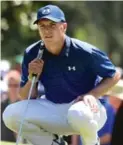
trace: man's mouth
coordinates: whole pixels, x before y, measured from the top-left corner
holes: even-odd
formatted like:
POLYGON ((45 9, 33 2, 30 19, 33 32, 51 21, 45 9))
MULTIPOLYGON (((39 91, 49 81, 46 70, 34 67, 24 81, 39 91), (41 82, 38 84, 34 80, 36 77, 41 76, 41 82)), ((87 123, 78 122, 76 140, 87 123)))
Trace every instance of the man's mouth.
POLYGON ((49 39, 53 37, 51 36, 45 36, 45 39, 49 39))

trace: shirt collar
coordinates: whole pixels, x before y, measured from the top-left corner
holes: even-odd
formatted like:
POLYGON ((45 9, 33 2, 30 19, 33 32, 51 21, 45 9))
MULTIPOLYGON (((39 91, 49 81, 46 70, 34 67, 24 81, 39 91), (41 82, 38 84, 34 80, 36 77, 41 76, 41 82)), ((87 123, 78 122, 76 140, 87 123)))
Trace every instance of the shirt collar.
POLYGON ((71 41, 70 36, 69 38, 66 34, 65 39, 65 40, 63 48, 60 54, 60 56, 67 56, 68 57, 69 56, 70 48, 71 41))

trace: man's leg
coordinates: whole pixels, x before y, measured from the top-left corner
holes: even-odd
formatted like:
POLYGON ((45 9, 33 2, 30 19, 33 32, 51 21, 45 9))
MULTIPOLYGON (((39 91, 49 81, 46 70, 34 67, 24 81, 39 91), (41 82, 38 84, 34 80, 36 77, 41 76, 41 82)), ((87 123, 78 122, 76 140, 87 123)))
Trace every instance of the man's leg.
POLYGON ((53 139, 53 135, 50 135, 50 134, 43 131, 44 130, 39 130, 39 129, 38 127, 36 132, 30 132, 26 133, 28 132, 23 132, 23 134, 24 138, 25 138, 31 143, 34 145, 52 145, 53 139))
POLYGON ((22 136, 28 140, 35 145, 44 145, 51 145, 54 138, 53 134, 57 134, 61 135, 68 131, 69 132, 73 129, 69 129, 67 122, 65 112, 67 115, 67 112, 69 105, 68 105, 65 110, 65 106, 57 105, 55 107, 55 104, 50 102, 45 99, 40 99, 42 100, 30 100, 27 112, 24 112, 27 104, 27 100, 22 101, 9 105, 5 110, 3 114, 3 118, 4 122, 7 127, 15 132, 18 132, 22 118, 25 116, 24 122, 22 130, 22 136), (63 112, 62 110, 63 108, 63 112))
POLYGON ((86 106, 83 102, 84 101, 81 101, 76 103, 71 106, 68 112, 68 121, 70 125, 74 128, 74 130, 78 131, 82 138, 82 140, 84 144, 85 145, 98 145, 98 140, 97 131, 101 128, 102 128, 107 119, 106 114, 105 108, 101 105, 99 101, 97 101, 99 107, 99 111, 97 113, 93 113, 90 109, 90 108, 86 106))
MULTIPOLYGON (((18 132, 20 125, 22 117, 23 118, 25 113, 26 113, 25 118, 23 124, 22 130, 22 134, 21 135, 34 145, 51 145, 53 140, 53 135, 50 133, 46 132, 36 124, 34 124, 32 120, 28 120, 28 117, 32 118, 35 114, 35 110, 36 109, 32 110, 35 106, 31 105, 32 104, 32 100, 31 99, 31 104, 27 107, 29 107, 28 110, 29 112, 23 112, 26 110, 24 109, 27 103, 27 99, 26 101, 23 101, 12 104, 8 106, 5 110, 3 114, 3 119, 6 126, 10 129, 15 132, 18 132), (31 112, 29 111, 31 106, 32 107, 31 112)), ((33 103, 35 104, 35 100, 36 101, 35 99, 33 103)), ((41 110, 36 110, 39 111, 41 110)), ((40 109, 39 107, 38 109, 40 109)))

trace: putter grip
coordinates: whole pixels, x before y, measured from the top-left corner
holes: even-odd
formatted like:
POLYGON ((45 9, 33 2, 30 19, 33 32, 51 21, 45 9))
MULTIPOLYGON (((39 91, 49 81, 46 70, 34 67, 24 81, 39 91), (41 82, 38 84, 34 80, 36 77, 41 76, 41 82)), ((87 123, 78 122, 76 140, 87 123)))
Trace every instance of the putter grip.
MULTIPOLYGON (((37 59, 41 59, 42 58, 44 49, 41 50, 40 48, 37 56, 37 59)), ((37 74, 32 74, 32 77, 37 77, 37 74)))

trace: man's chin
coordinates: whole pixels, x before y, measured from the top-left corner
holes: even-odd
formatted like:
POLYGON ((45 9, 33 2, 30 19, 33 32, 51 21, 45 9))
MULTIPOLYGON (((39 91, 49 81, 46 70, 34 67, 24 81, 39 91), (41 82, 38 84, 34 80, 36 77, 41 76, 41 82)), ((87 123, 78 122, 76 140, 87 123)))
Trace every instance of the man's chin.
POLYGON ((46 39, 48 40, 44 40, 45 45, 49 45, 53 44, 53 39, 46 39))

